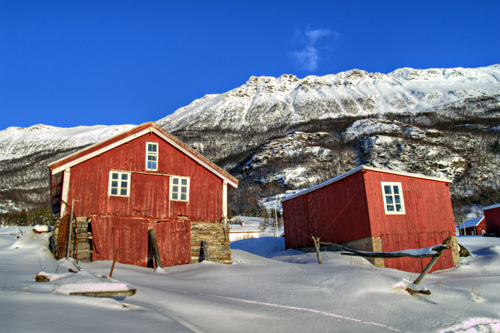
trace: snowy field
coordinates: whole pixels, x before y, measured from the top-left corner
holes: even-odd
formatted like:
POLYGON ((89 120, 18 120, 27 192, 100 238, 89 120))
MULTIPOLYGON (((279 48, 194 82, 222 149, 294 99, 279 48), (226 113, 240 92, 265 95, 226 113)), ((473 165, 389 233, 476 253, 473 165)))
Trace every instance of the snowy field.
MULTIPOLYGON (((72 261, 54 260, 47 248, 48 234, 36 234, 26 227, 21 236, 17 227, 0 228, 0 331, 5 332, 143 332, 415 332, 500 332, 500 239, 477 236, 460 237, 459 241, 473 253, 472 257, 462 259, 461 266, 428 275, 422 282, 433 294, 412 296, 403 290, 405 284, 415 279, 417 274, 388 269, 375 268, 364 259, 342 255, 332 252, 322 253, 323 265, 318 264, 314 253, 305 254, 297 251, 284 251, 283 238, 266 237, 238 241, 232 244, 233 265, 205 262, 156 270, 128 265, 116 264, 112 278, 106 277, 110 274, 111 262, 80 263, 81 271, 72 274, 69 270, 77 271, 72 261), (71 291, 100 290, 120 290, 126 288, 138 289, 136 295, 124 298, 100 298, 68 295, 71 291), (50 282, 34 282, 35 277, 40 271, 52 278, 50 282)), ((246 223, 258 223, 249 219, 246 223)))

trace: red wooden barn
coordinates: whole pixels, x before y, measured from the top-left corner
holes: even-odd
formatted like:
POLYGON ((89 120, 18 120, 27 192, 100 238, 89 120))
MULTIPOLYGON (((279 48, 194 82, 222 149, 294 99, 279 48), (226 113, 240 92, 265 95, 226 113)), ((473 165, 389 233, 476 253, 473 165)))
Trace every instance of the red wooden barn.
POLYGON ((496 237, 500 237, 500 204, 489 206, 483 208, 484 216, 485 216, 486 232, 495 236, 496 237))
MULTIPOLYGON (((365 166, 361 166, 309 189, 305 190, 283 200, 283 207, 286 248, 300 248, 314 246, 311 236, 319 237, 321 241, 341 244, 359 250, 374 252, 387 252, 430 247, 441 243, 452 234, 453 251, 445 251, 432 270, 451 268, 459 263, 455 226, 448 186, 451 181, 409 173, 378 169, 365 166)), ((431 258, 419 259, 405 257, 393 259, 376 259, 372 261, 376 266, 392 268, 413 272, 421 272, 431 258)))
POLYGON ((239 186, 236 179, 156 124, 151 121, 66 157, 49 165, 52 203, 53 209, 62 216, 69 213, 74 201, 74 216, 90 217, 93 242, 92 260, 112 260, 118 249, 118 262, 142 266, 152 266, 152 246, 147 232, 152 228, 155 232, 163 267, 198 261, 202 239, 208 240, 212 261, 231 263, 228 235, 225 226, 227 207, 227 190, 239 186))
POLYGON ((460 225, 459 229, 460 235, 483 235, 486 231, 486 225, 484 216, 465 221, 464 223, 460 225))

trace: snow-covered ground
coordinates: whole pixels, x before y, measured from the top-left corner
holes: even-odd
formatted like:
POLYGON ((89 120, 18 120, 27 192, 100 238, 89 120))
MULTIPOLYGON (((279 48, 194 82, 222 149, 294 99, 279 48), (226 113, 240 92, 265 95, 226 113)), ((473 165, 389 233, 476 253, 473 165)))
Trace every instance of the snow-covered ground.
MULTIPOLYGON (((50 331, 93 332, 115 331, 132 332, 260 332, 379 332, 392 331, 415 332, 500 332, 500 239, 477 236, 460 237, 459 241, 473 253, 472 257, 464 258, 459 267, 430 274, 422 282, 433 294, 412 296, 404 290, 404 285, 416 278, 416 274, 389 269, 375 268, 364 259, 327 252, 322 253, 323 265, 318 264, 314 253, 305 254, 297 251, 284 251, 283 238, 265 237, 257 239, 247 239, 232 243, 233 265, 205 262, 156 270, 128 265, 116 264, 112 278, 106 277, 110 274, 111 262, 80 263, 81 271, 73 273, 68 270, 78 271, 71 261, 53 259, 47 248, 48 234, 36 234, 25 228, 22 236, 17 227, 0 228, 0 332, 46 332, 50 331), (120 290, 126 288, 137 288, 136 295, 120 299, 70 296, 71 291, 94 290, 120 290), (50 282, 34 282, 35 276, 42 271, 51 278, 50 282)), ((245 221, 250 224, 260 222, 254 219, 245 221)))

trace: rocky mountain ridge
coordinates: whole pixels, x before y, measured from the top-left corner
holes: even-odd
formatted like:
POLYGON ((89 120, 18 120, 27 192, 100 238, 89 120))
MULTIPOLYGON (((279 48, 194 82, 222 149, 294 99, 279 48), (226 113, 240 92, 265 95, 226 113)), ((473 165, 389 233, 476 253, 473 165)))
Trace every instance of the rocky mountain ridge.
MULTIPOLYGON (((251 129, 258 132, 264 132, 279 126, 292 126, 316 119, 328 119, 349 116, 362 116, 379 115, 387 113, 404 113, 439 112, 451 117, 462 116, 455 114, 454 107, 461 106, 469 100, 480 99, 500 96, 500 65, 472 69, 460 68, 419 70, 408 68, 399 69, 389 74, 371 73, 357 69, 325 76, 310 76, 300 79, 293 75, 283 75, 277 78, 271 77, 251 77, 244 85, 222 94, 207 95, 178 110, 157 122, 170 131, 185 130, 218 129, 240 130, 251 129)), ((476 116, 480 116, 480 110, 476 110, 476 116)))

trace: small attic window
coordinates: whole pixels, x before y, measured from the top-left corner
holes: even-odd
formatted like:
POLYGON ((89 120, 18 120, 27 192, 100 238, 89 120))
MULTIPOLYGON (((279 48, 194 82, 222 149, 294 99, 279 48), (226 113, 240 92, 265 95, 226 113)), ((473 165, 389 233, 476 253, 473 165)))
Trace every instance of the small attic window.
POLYGON ((384 204, 385 212, 387 214, 405 214, 405 210, 402 190, 401 183, 389 182, 381 182, 382 188, 384 204))
POLYGON ((147 145, 146 154, 146 170, 158 171, 158 143, 151 143, 149 142, 145 145, 147 145))

